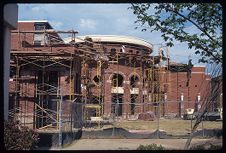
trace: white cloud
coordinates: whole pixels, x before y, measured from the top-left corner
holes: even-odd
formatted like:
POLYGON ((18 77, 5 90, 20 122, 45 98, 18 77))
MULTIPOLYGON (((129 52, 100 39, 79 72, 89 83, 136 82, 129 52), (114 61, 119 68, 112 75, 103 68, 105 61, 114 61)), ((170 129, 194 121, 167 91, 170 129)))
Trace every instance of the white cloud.
POLYGON ((80 19, 80 25, 79 23, 80 27, 85 28, 91 29, 95 29, 97 24, 94 20, 90 19, 80 19))
POLYGON ((62 28, 64 24, 62 22, 58 21, 50 21, 50 23, 53 27, 55 29, 61 29, 62 28))
MULTIPOLYGON (((131 9, 127 9, 131 4, 19 4, 19 20, 31 20, 44 19, 48 20, 53 27, 58 30, 67 30, 74 29, 79 32, 79 35, 100 34, 125 35, 136 37, 143 39, 153 44, 154 44, 154 49, 156 52, 162 43, 164 46, 164 41, 161 37, 161 33, 158 31, 150 32, 149 30, 145 32, 140 31, 143 28, 134 29, 137 25, 133 23, 136 21, 136 17, 131 9)), ((175 46, 169 48, 172 59, 179 62, 187 62, 189 55, 196 60, 198 56, 194 54, 194 50, 189 50, 186 43, 181 43, 178 41, 174 41, 175 46)), ((192 33, 199 33, 198 29, 193 26, 187 26, 186 30, 192 33)), ((150 7, 150 13, 153 13, 154 9, 150 7)))

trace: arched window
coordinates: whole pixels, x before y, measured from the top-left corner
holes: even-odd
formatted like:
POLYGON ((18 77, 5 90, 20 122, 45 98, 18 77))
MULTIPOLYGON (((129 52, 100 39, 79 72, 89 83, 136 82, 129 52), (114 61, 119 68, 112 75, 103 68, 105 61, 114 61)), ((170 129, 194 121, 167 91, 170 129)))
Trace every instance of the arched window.
POLYGON ((112 80, 112 86, 115 87, 122 87, 123 85, 123 76, 120 74, 117 73, 113 75, 112 80))
POLYGON ((132 75, 130 79, 130 85, 132 88, 136 88, 138 85, 139 78, 135 75, 132 75))

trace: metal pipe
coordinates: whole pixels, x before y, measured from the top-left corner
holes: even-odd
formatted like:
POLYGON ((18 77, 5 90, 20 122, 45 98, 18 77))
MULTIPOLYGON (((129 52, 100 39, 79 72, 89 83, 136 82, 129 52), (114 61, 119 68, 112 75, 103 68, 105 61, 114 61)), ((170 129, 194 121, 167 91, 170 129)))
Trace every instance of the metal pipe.
POLYGON ((67 31, 58 31, 60 30, 56 31, 58 30, 46 29, 48 30, 40 30, 30 31, 26 31, 12 30, 11 33, 74 33, 75 34, 79 32, 73 30, 67 31))
POLYGON ((61 98, 59 102, 59 148, 62 148, 62 107, 63 97, 62 90, 58 89, 60 90, 60 94, 61 98))
POLYGON ((157 124, 157 139, 159 139, 159 124, 160 114, 160 110, 159 112, 160 108, 159 103, 158 104, 158 111, 157 124))

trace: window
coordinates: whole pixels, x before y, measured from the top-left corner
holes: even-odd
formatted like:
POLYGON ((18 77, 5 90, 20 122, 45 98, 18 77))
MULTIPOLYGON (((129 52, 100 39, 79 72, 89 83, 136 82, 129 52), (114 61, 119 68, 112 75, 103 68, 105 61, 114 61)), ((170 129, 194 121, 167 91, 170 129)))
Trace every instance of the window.
POLYGON ((10 78, 13 78, 16 74, 16 67, 10 66, 10 78))
POLYGON ((36 25, 35 28, 35 30, 44 30, 45 28, 45 26, 43 25, 36 25))
POLYGON ((116 49, 115 48, 111 48, 111 52, 116 52, 116 49))
POLYGON ((93 79, 96 85, 100 85, 100 83, 101 79, 99 75, 96 75, 93 79))
POLYGON ((129 50, 129 53, 133 53, 133 50, 129 50))
POLYGON ((194 86, 197 87, 197 85, 194 86))
POLYGON ((136 88, 138 86, 138 82, 139 80, 137 76, 133 75, 130 79, 130 85, 132 88, 136 88))
POLYGON ((34 28, 35 26, 35 30, 45 30, 46 28, 45 23, 35 23, 34 28))
POLYGON ((44 37, 45 39, 44 34, 34 34, 34 45, 44 45, 45 40, 44 37))
POLYGON ((120 74, 114 74, 112 78, 112 84, 113 82, 112 86, 115 87, 122 87, 123 85, 123 76, 120 74))

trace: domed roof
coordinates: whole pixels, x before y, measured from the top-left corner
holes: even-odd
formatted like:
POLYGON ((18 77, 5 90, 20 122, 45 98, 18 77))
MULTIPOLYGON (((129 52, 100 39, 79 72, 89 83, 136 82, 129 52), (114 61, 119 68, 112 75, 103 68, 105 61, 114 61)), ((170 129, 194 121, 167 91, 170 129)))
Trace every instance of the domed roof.
MULTIPOLYGON (((75 42, 84 42, 83 40, 87 37, 92 38, 93 42, 108 42, 121 43, 125 43, 138 45, 148 47, 148 48, 153 49, 153 45, 150 43, 142 39, 134 37, 128 36, 111 35, 87 35, 83 36, 79 36, 75 38, 75 42)), ((66 38, 65 40, 64 38, 65 43, 69 43, 71 39, 70 38, 66 38)))

